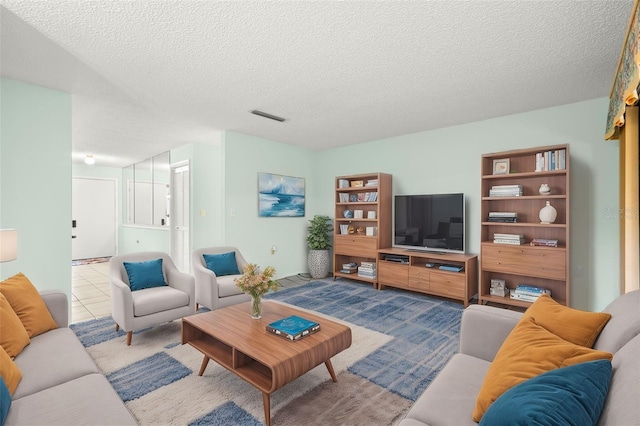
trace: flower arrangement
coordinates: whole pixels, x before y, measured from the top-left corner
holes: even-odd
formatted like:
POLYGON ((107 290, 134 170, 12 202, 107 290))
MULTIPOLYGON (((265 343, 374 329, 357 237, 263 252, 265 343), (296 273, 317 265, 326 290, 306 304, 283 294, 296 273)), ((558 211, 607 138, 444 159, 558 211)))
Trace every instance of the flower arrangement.
POLYGON ((249 294, 252 299, 252 317, 256 319, 261 318, 261 297, 270 290, 277 290, 280 285, 278 281, 273 278, 276 271, 273 267, 267 266, 262 272, 258 265, 250 263, 243 268, 243 275, 239 278, 234 279, 237 287, 245 293, 249 294))

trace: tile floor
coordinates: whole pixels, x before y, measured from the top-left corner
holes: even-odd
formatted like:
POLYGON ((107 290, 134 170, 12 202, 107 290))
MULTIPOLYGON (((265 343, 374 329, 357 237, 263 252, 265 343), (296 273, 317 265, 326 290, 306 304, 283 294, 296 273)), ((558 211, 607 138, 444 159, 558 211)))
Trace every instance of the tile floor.
MULTIPOLYGON (((109 272, 109 262, 72 266, 72 314, 71 323, 75 323, 103 317, 111 315, 110 289, 109 272)), ((289 276, 278 280, 284 288, 293 287, 306 283, 311 279, 300 275, 289 276)))

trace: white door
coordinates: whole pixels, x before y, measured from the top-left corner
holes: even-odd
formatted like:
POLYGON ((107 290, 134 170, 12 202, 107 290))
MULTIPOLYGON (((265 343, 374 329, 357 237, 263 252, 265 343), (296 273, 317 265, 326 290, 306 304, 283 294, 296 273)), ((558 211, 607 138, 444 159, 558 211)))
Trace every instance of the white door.
POLYGON ((83 178, 72 178, 72 260, 111 256, 115 255, 116 245, 116 180, 83 178))
POLYGON ((190 209, 190 184, 189 163, 185 162, 172 165, 171 170, 171 214, 170 218, 171 234, 171 256, 175 263, 178 269, 186 273, 190 273, 190 246, 189 231, 190 209))

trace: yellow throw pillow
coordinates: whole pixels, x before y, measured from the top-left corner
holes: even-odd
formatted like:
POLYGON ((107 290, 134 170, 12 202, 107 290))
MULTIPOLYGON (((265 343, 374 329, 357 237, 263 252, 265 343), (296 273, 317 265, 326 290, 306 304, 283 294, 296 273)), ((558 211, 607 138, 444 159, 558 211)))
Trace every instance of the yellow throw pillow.
POLYGON ((596 339, 604 327, 611 317, 609 313, 604 313, 583 311, 565 306, 558 303, 546 294, 539 297, 527 310, 523 316, 522 321, 529 317, 533 317, 536 323, 556 335, 570 342, 591 348, 594 344, 596 339))
POLYGON ((14 357, 20 353, 23 349, 26 346, 30 343, 30 339, 22 323, 17 315, 13 310, 6 298, 0 293, 0 345, 10 357, 14 357))
POLYGON ((32 337, 53 329, 58 328, 55 322, 38 291, 24 274, 19 273, 4 281, 0 282, 0 292, 5 296, 9 303, 20 319, 29 336, 32 337))
POLYGON ((0 374, 6 385, 10 393, 12 396, 16 388, 22 377, 22 373, 17 366, 4 349, 0 348, 0 374))
POLYGON ((524 321, 520 321, 505 340, 488 370, 478 395, 472 417, 474 421, 479 422, 490 405, 506 391, 516 385, 547 371, 562 367, 599 359, 612 359, 612 353, 598 351, 566 341, 537 324, 532 317, 527 317, 524 321))

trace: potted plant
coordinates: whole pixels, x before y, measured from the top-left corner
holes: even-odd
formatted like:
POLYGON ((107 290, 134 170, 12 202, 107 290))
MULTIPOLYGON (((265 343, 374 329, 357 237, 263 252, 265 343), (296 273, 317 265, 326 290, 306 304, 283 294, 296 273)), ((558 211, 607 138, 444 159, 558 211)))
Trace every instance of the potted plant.
POLYGON ((324 278, 329 274, 331 263, 329 253, 331 246, 331 234, 332 229, 331 220, 327 215, 314 215, 313 219, 309 221, 311 225, 309 226, 308 231, 307 242, 310 250, 308 256, 308 265, 310 274, 312 278, 324 278))

